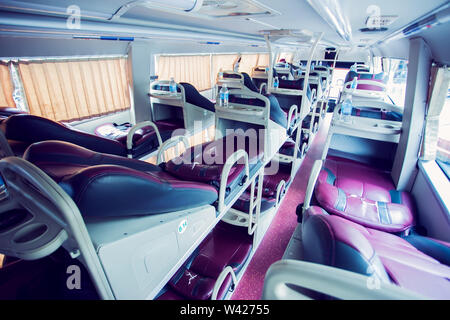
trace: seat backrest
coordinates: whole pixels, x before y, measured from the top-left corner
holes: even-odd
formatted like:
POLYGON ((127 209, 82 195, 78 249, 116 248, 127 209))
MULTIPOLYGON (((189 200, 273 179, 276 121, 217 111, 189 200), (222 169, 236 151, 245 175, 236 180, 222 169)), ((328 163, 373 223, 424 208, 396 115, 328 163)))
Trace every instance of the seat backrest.
POLYGON ((244 78, 244 85, 250 90, 258 93, 259 91, 258 89, 253 82, 251 78, 247 73, 243 72, 242 73, 242 74, 244 78))
POLYGON ((84 168, 97 165, 117 165, 144 172, 158 172, 162 170, 157 166, 147 162, 114 155, 106 154, 93 151, 71 143, 67 142, 52 140, 31 144, 24 153, 23 158, 36 165, 43 170, 56 181, 61 181, 64 177, 69 176, 84 168))
POLYGON ((304 260, 315 263, 327 265, 355 272, 369 276, 376 276, 380 281, 390 282, 389 277, 380 259, 371 244, 364 235, 368 231, 363 227, 338 216, 330 215, 321 208, 312 206, 308 209, 303 216, 302 225, 302 240, 303 256, 304 260))
POLYGON ((95 151, 105 153, 123 156, 127 155, 126 146, 114 140, 99 137, 95 135, 72 129, 60 123, 44 118, 38 116, 23 114, 10 116, 0 124, 0 129, 4 132, 7 139, 23 142, 31 144, 37 142, 51 140, 57 140, 69 142, 95 151))
MULTIPOLYGON (((264 95, 269 99, 270 105, 270 119, 278 124, 284 128, 288 127, 287 126, 287 116, 286 112, 282 109, 278 100, 273 94, 264 95)), ((265 105, 264 101, 254 98, 245 98, 233 95, 230 95, 229 100, 230 103, 235 103, 247 105, 252 105, 264 107, 265 105)), ((253 89, 257 89, 253 85, 253 89)), ((257 90, 254 92, 258 92, 257 90)))
MULTIPOLYGON (((281 108, 285 111, 289 111, 292 105, 297 105, 298 108, 301 108, 302 104, 303 96, 289 95, 278 93, 274 93, 279 103, 281 108)), ((279 79, 279 89, 285 89, 302 90, 303 86, 304 78, 302 78, 295 80, 285 80, 279 79)), ((310 85, 308 85, 306 94, 309 100, 311 99, 312 93, 310 85)))

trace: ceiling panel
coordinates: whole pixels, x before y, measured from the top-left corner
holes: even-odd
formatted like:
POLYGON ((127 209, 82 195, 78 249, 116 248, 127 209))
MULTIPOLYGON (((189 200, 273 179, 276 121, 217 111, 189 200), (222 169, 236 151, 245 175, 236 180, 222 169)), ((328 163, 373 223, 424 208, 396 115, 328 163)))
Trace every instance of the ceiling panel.
MULTIPOLYGON (((24 1, 10 0, 1 0, 0 5, 0 10, 5 4, 10 7, 33 6, 48 8, 48 12, 30 11, 25 12, 54 15, 64 13, 66 8, 71 5, 77 5, 81 8, 82 19, 89 19, 100 20, 110 24, 115 22, 140 25, 144 27, 150 23, 159 23, 176 30, 184 30, 190 28, 196 28, 195 32, 202 30, 219 32, 231 32, 237 36, 259 36, 259 30, 276 29, 305 29, 317 32, 324 32, 324 39, 337 45, 347 45, 354 46, 372 44, 384 38, 393 32, 401 29, 417 18, 448 2, 443 0, 336 0, 341 7, 344 15, 350 22, 352 30, 352 43, 345 42, 329 24, 309 5, 307 0, 259 0, 260 3, 281 13, 272 17, 255 16, 250 19, 243 17, 208 19, 191 16, 187 14, 177 14, 165 12, 140 6, 133 7, 122 16, 116 20, 111 21, 107 20, 117 12, 120 7, 134 1, 128 0, 31 0, 24 1), (376 7, 381 15, 399 16, 389 27, 387 31, 376 33, 363 33, 359 30, 366 26, 366 21, 369 14, 368 9, 376 7)), ((439 45, 437 39, 446 38, 435 31, 428 33, 434 44, 439 45)), ((321 0, 325 3, 335 0, 321 0)))

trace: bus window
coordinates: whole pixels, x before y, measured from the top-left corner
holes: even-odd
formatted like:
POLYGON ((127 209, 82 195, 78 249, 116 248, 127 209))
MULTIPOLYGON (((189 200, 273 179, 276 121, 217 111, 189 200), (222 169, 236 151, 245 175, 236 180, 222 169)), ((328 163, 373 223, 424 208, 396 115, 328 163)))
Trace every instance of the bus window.
POLYGON ((395 59, 390 59, 389 67, 389 77, 387 85, 387 94, 390 100, 396 105, 400 106, 404 106, 405 100, 406 87, 407 75, 407 61, 403 60, 395 59))
POLYGON ((343 88, 344 82, 346 76, 349 71, 349 69, 341 68, 335 68, 333 72, 333 76, 332 83, 330 91, 330 98, 335 99, 336 99, 340 96, 339 95, 343 88))
POLYGON ((439 127, 437 148, 436 155, 436 161, 447 176, 450 180, 450 89, 447 95, 446 101, 441 114, 439 121, 439 127))

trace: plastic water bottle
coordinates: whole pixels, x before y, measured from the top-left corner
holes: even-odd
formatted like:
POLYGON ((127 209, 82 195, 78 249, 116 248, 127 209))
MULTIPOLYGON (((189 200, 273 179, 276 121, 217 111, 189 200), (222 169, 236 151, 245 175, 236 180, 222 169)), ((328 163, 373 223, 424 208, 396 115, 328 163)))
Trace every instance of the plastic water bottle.
POLYGON ((353 110, 352 103, 352 99, 351 95, 347 95, 347 96, 343 102, 342 101, 341 110, 341 118, 342 118, 344 122, 351 122, 352 108, 353 110))
POLYGON ((351 66, 350 71, 352 71, 356 73, 357 71, 357 65, 355 62, 355 64, 351 66))
POLYGON ((170 95, 177 95, 177 86, 176 82, 175 82, 173 77, 170 79, 169 86, 170 95))
POLYGON ((279 86, 279 81, 278 77, 275 77, 274 80, 273 86, 274 88, 278 88, 279 86))
POLYGON ((219 80, 223 80, 223 72, 222 68, 220 68, 219 73, 219 80))
POLYGON ((229 96, 229 92, 226 84, 223 84, 223 85, 220 91, 219 101, 219 105, 222 107, 228 107, 229 96))
POLYGON ((354 92, 356 90, 357 86, 357 77, 354 77, 352 82, 351 85, 351 91, 354 92))

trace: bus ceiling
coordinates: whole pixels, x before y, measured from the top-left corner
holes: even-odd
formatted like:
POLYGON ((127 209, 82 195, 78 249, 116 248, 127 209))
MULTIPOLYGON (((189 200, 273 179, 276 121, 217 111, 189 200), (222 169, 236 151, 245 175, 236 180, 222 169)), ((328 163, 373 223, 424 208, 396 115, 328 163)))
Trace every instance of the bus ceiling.
MULTIPOLYGON (((239 51, 259 51, 266 46, 261 30, 308 30, 324 34, 318 46, 340 48, 341 53, 355 54, 359 57, 361 53, 407 59, 408 52, 408 39, 419 36, 423 38, 430 47, 435 58, 443 63, 450 62, 450 51, 445 37, 449 32, 450 3, 445 0, 432 0, 428 1, 414 0, 388 1, 316 0, 286 1, 254 0, 150 0, 144 1, 112 0, 107 2, 96 0, 70 0, 65 1, 49 0, 12 1, 5 0, 0 3, 0 34, 14 36, 95 39, 115 41, 131 41, 135 40, 156 41, 188 41, 209 46, 211 51, 225 45, 246 48, 239 51)), ((287 41, 275 44, 292 50, 297 46, 312 46, 308 43, 294 43, 287 41)))

